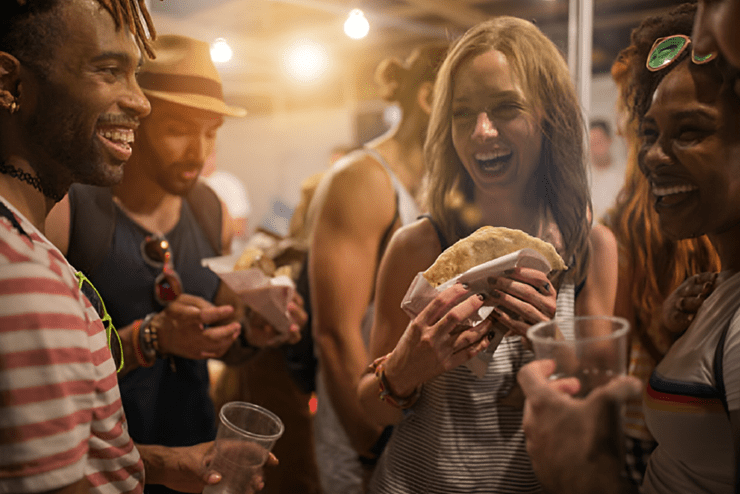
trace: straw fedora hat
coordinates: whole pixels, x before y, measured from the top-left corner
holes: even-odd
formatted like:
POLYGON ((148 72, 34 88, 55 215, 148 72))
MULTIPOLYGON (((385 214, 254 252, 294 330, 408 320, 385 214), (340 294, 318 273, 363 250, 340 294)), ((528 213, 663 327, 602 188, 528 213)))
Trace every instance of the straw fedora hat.
POLYGON ((153 44, 156 58, 145 60, 138 77, 139 84, 146 95, 186 106, 213 112, 228 116, 241 117, 246 114, 246 109, 230 106, 224 104, 221 78, 212 61, 208 43, 181 35, 162 35, 157 37, 153 44))

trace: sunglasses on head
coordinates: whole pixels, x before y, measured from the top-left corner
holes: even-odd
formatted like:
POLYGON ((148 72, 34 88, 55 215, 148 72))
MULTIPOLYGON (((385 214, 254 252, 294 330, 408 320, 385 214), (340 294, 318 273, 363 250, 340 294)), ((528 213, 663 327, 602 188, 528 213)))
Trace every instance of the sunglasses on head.
POLYGON ((149 265, 162 270, 155 280, 154 285, 154 295, 155 299, 160 305, 165 306, 176 299, 183 291, 181 279, 175 270, 171 252, 168 240, 163 235, 150 235, 145 238, 141 244, 141 253, 143 258, 149 265))
MULTIPOLYGON (((646 65, 647 69, 653 72, 661 70, 667 67, 677 60, 681 54, 685 51, 691 42, 691 39, 685 35, 672 35, 674 36, 663 37, 656 40, 651 48, 647 58, 646 65)), ((704 55, 698 55, 692 46, 691 55, 691 60, 696 64, 703 64, 709 62, 717 57, 717 53, 712 53, 704 55)))
POLYGON ((112 322, 112 318, 107 311, 104 303, 98 291, 85 275, 81 272, 76 272, 75 275, 78 280, 78 287, 90 302, 100 318, 105 329, 108 346, 117 368, 117 372, 120 372, 123 367, 123 350, 120 337, 112 322), (115 339, 111 338, 115 334, 115 339))

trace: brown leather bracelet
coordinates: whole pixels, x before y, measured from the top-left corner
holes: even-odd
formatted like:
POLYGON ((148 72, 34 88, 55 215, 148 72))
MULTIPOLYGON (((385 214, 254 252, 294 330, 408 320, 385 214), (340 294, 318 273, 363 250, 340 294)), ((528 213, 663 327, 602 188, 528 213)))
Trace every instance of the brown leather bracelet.
POLYGON ((370 366, 370 370, 373 371, 379 382, 379 399, 401 410, 405 410, 412 407, 418 400, 421 395, 422 389, 422 385, 417 386, 411 395, 404 397, 397 396, 393 391, 388 382, 385 375, 385 363, 390 355, 390 353, 376 359, 370 366))

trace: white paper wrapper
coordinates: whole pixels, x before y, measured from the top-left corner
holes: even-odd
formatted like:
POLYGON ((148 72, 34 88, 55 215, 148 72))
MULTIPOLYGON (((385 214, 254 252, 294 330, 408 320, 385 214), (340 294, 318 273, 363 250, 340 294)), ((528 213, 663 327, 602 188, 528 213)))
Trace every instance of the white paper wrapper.
POLYGON ((291 320, 287 310, 287 304, 292 299, 295 288, 294 282, 287 276, 268 277, 259 268, 252 268, 244 270, 232 271, 238 257, 233 255, 202 259, 202 265, 208 267, 216 273, 222 281, 238 294, 243 302, 266 319, 279 333, 286 333, 290 330, 291 320))
MULTIPOLYGON (((470 287, 470 295, 481 292, 488 292, 487 277, 496 276, 507 270, 517 267, 525 267, 539 270, 545 273, 549 273, 551 269, 550 264, 544 256, 533 249, 525 248, 476 266, 444 283, 436 288, 430 285, 422 273, 418 273, 412 282, 402 302, 401 307, 413 320, 436 296, 440 292, 458 282, 467 283, 470 287)), ((483 377, 495 350, 506 332, 505 330, 496 330, 494 338, 486 351, 479 354, 465 364, 478 378, 483 377)), ((492 311, 491 306, 482 306, 477 315, 468 319, 465 323, 471 326, 477 325, 488 317, 492 311)))

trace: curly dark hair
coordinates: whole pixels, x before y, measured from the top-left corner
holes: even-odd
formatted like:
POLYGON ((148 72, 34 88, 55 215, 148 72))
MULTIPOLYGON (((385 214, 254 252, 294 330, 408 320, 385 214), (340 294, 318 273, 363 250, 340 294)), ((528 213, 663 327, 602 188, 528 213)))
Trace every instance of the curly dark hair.
POLYGON ((636 61, 631 64, 631 75, 629 85, 627 89, 629 109, 631 114, 639 123, 650 107, 653 94, 663 78, 675 68, 679 62, 691 54, 691 46, 687 49, 671 64, 665 68, 654 72, 649 71, 645 64, 650 50, 656 39, 677 34, 691 36, 697 6, 695 2, 681 4, 663 15, 658 15, 647 18, 636 28, 631 33, 631 45, 621 52, 619 56, 636 61))
MULTIPOLYGON (((41 76, 45 74, 63 31, 63 25, 55 10, 64 4, 68 0, 3 0, 0 4, 0 50, 12 54, 27 66, 33 69, 41 76)), ((156 36, 154 25, 143 0, 96 0, 100 5, 109 12, 115 23, 117 29, 128 28, 141 48, 149 57, 154 58, 151 42, 156 36)))

